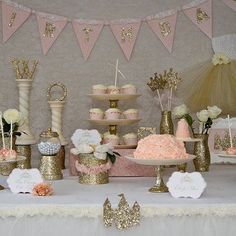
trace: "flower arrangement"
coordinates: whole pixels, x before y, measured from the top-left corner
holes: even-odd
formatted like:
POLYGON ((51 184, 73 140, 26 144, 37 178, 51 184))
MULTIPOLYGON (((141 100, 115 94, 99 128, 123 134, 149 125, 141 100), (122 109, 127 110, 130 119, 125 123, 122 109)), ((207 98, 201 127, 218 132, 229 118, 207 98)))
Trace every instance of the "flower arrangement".
POLYGON ((215 53, 212 59, 213 66, 214 64, 215 66, 218 65, 226 64, 230 63, 230 60, 225 54, 221 53, 215 53))
POLYGON ((171 110, 172 99, 173 93, 173 89, 176 90, 178 86, 178 85, 181 81, 181 78, 178 77, 178 73, 173 71, 173 70, 171 67, 168 72, 165 70, 163 74, 160 74, 154 73, 154 79, 152 76, 147 84, 152 91, 157 93, 158 98, 160 105, 162 111, 166 110, 169 111, 171 110), (162 96, 163 95, 165 91, 163 90, 167 90, 168 98, 167 107, 165 110, 163 104, 161 94, 162 96), (161 93, 162 90, 162 94, 161 93))
MULTIPOLYGON (((202 134, 207 134, 209 130, 210 129, 214 119, 215 119, 221 114, 222 110, 216 106, 208 106, 207 109, 202 110, 196 113, 197 119, 199 123, 199 133, 202 134)), ((185 104, 181 104, 183 105, 178 106, 173 109, 173 116, 178 119, 185 119, 187 122, 193 134, 195 134, 193 126, 194 121, 192 117, 189 113, 189 109, 188 108, 185 104)))
POLYGON ((38 183, 40 184, 36 184, 33 188, 32 193, 32 195, 37 196, 49 196, 53 194, 53 189, 51 185, 52 184, 46 183, 38 183))

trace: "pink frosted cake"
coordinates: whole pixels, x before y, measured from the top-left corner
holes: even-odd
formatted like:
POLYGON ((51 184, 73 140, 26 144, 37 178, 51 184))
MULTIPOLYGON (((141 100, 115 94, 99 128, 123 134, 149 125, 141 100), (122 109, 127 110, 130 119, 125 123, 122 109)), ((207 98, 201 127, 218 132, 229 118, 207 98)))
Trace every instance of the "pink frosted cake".
POLYGON ((187 121, 184 119, 182 119, 178 121, 176 133, 176 138, 185 139, 189 139, 191 138, 189 130, 189 127, 187 121))
POLYGON ((146 137, 138 142, 138 146, 136 150, 134 152, 134 158, 141 159, 187 159, 188 155, 184 146, 183 142, 178 140, 173 136, 168 134, 158 135, 154 134, 146 137))

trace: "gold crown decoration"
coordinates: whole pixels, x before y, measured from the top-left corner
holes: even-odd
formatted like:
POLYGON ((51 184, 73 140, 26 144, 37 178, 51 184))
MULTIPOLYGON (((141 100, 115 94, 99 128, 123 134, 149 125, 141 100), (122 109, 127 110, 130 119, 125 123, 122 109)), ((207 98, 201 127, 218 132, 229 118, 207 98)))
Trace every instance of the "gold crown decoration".
POLYGON ((163 74, 160 74, 154 73, 154 77, 155 78, 151 77, 149 82, 147 84, 153 92, 154 91, 160 89, 162 89, 161 90, 166 88, 168 89, 172 88, 176 90, 178 86, 182 79, 180 78, 179 77, 177 72, 174 72, 173 68, 170 68, 169 71, 165 70, 164 70, 163 74))
POLYGON ((16 75, 16 78, 19 80, 25 79, 32 80, 36 70, 38 63, 38 61, 33 59, 32 64, 33 62, 32 69, 30 72, 29 65, 29 60, 19 59, 13 59, 11 62, 15 71, 16 75))
POLYGON ((108 198, 105 201, 103 205, 103 217, 104 225, 107 227, 111 227, 114 222, 115 226, 120 230, 129 228, 140 224, 140 207, 136 200, 132 208, 130 208, 128 203, 123 193, 118 195, 121 198, 117 208, 113 210, 110 202, 108 198))

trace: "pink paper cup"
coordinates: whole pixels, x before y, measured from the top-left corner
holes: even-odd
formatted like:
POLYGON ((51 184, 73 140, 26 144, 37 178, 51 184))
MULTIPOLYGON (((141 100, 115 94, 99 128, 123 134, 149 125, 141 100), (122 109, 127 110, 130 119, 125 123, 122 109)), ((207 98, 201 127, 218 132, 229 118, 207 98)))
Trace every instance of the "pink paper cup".
POLYGON ((93 120, 100 120, 104 118, 104 114, 102 113, 91 112, 89 113, 90 115, 90 119, 93 120))

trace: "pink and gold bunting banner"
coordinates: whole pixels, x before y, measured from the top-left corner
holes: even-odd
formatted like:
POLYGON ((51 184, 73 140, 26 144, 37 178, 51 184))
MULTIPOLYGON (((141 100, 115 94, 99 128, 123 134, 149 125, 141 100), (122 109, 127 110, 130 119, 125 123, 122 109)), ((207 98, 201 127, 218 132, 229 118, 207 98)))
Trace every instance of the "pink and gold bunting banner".
POLYGON ((148 24, 152 30, 158 37, 170 53, 172 52, 173 45, 174 41, 176 25, 177 17, 177 12, 178 11, 174 10, 172 11, 171 11, 160 13, 154 16, 148 16, 146 20, 148 24))
POLYGON ((137 37, 141 24, 141 20, 121 20, 119 21, 114 21, 110 22, 110 27, 114 35, 124 54, 128 61, 130 58, 132 53, 137 37))
POLYGON ((22 24, 27 20, 31 13, 31 9, 25 7, 16 3, 15 3, 8 1, 2 1, 2 16, 3 36, 3 42, 6 42, 22 24))
POLYGON ((65 17, 38 12, 36 13, 39 29, 40 37, 42 46, 43 54, 46 55, 48 51, 56 40, 66 25, 67 23, 67 18, 65 17))
POLYGON ((185 5, 183 8, 183 10, 186 16, 210 38, 212 38, 212 0, 203 1, 199 0, 198 1, 194 1, 189 4, 185 5))
POLYGON ((103 28, 104 24, 102 21, 82 20, 74 20, 72 23, 74 31, 78 40, 84 59, 87 60, 95 44, 98 39, 101 32, 103 28))
POLYGON ((223 1, 227 6, 231 8, 235 11, 236 11, 236 0, 223 0, 223 1))

